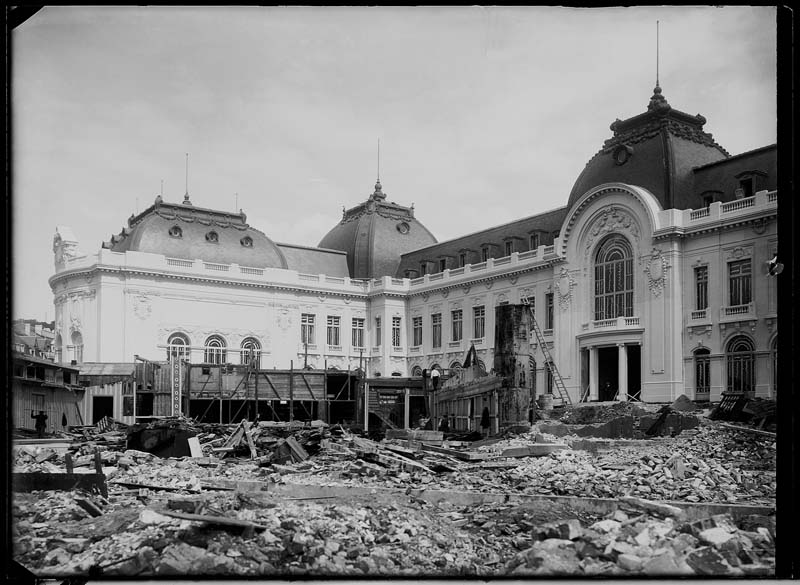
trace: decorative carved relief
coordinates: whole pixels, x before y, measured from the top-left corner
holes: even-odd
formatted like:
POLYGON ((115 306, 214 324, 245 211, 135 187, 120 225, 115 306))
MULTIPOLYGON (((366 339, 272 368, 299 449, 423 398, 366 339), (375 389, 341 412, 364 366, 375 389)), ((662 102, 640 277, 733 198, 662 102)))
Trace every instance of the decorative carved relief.
POLYGON ((492 288, 494 284, 494 281, 488 281, 484 283, 485 288, 488 290, 492 288))
POLYGON ((471 289, 471 285, 464 285, 462 288, 463 292, 465 295, 469 293, 471 289))
POLYGON ((282 331, 287 331, 291 327, 292 323, 292 311, 287 307, 278 307, 276 310, 276 315, 275 319, 278 326, 282 331))
POLYGON ((618 233, 622 232, 630 234, 638 243, 640 235, 638 226, 633 217, 621 208, 614 206, 610 206, 599 213, 593 220, 586 239, 585 254, 588 257, 596 240, 610 233, 618 233))
POLYGON ((518 275, 514 275, 509 279, 511 284, 514 285, 517 283, 519 278, 518 275))
POLYGON ((449 289, 445 289, 441 291, 441 294, 443 298, 447 298, 448 297, 450 293, 449 289))
POLYGON ((569 306, 572 298, 572 288, 577 285, 567 269, 562 267, 558 278, 555 285, 559 293, 559 304, 562 310, 566 310, 569 306))
POLYGON ((652 293, 656 296, 660 295, 666 283, 667 271, 670 267, 667 260, 659 249, 653 248, 652 254, 645 258, 644 272, 648 275, 648 284, 652 293))
POLYGON ((133 311, 135 316, 142 320, 145 320, 150 317, 152 310, 151 301, 148 295, 140 294, 133 297, 133 311))

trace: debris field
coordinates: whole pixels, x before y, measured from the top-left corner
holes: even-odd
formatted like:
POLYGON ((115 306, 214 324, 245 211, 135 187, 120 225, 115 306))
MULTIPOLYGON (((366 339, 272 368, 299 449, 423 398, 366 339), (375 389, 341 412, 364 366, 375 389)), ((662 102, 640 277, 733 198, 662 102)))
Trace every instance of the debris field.
POLYGON ((646 439, 579 436, 575 431, 628 413, 598 409, 591 422, 539 421, 526 433, 468 442, 430 431, 409 430, 404 437, 374 441, 320 422, 201 425, 187 418, 166 419, 147 427, 86 429, 75 435, 66 455, 44 446, 14 445, 14 475, 29 482, 43 474, 102 473, 108 495, 83 487, 41 490, 15 487, 12 502, 13 557, 40 577, 91 576, 452 576, 773 576, 775 525, 775 435, 742 425, 734 426, 697 413, 694 427, 646 439), (190 435, 191 454, 181 455, 175 441, 172 456, 128 447, 150 441, 169 427, 190 435))

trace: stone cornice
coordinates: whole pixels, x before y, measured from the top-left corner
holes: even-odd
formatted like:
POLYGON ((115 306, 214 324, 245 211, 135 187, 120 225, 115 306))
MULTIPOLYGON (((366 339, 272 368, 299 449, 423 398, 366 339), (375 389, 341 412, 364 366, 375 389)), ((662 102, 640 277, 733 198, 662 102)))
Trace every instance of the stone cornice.
POLYGON ((316 287, 310 284, 305 285, 270 282, 251 282, 197 275, 184 274, 155 270, 150 270, 102 265, 95 265, 88 268, 65 271, 51 277, 49 283, 52 289, 61 281, 83 276, 85 277, 100 273, 115 274, 125 274, 190 282, 215 284, 229 286, 281 291, 308 293, 320 295, 347 298, 357 298, 366 299, 369 295, 365 292, 356 292, 338 291, 330 288, 316 287))

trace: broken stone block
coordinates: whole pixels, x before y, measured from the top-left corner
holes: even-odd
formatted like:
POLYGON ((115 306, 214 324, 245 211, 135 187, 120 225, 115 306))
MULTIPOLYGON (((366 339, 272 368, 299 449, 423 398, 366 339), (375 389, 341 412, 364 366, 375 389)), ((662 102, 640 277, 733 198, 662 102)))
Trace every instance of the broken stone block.
POLYGON ((599 532, 604 533, 609 533, 619 531, 621 523, 615 520, 606 519, 597 522, 593 524, 590 528, 599 532))
POLYGON ((687 564, 699 575, 720 576, 734 575, 734 570, 721 553, 710 546, 706 546, 691 552, 686 557, 687 564))
POLYGON ((583 531, 579 521, 576 519, 572 519, 562 522, 553 522, 543 525, 536 530, 537 534, 540 538, 570 540, 574 540, 580 537, 583 531))
POLYGON ((730 532, 723 528, 719 527, 713 527, 715 528, 706 529, 699 533, 698 537, 701 542, 708 545, 712 545, 718 548, 729 540, 734 539, 734 536, 730 532))
POLYGON ((642 569, 644 573, 648 575, 665 576, 672 576, 681 574, 681 570, 678 565, 675 558, 672 554, 666 553, 653 557, 645 562, 642 569))
POLYGON ((637 556, 630 554, 625 553, 618 556, 617 561, 618 566, 619 566, 627 571, 634 572, 640 571, 643 567, 643 563, 642 559, 637 556))

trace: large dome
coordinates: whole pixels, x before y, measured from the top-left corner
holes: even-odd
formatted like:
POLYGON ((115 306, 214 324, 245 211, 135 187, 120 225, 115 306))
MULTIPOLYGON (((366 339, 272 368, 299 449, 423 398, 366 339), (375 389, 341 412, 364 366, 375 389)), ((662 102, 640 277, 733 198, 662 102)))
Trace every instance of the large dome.
POLYGON ((286 268, 288 263, 279 248, 265 234, 247 225, 245 213, 233 213, 196 207, 192 205, 187 196, 182 204, 165 203, 159 195, 153 205, 138 215, 129 218, 127 227, 118 235, 112 236, 109 242, 103 242, 103 247, 117 252, 136 251, 165 255, 169 257, 193 260, 198 259, 213 263, 230 264, 259 268, 271 267, 286 268))
POLYGON ((702 115, 693 116, 672 108, 661 94, 661 88, 656 86, 646 112, 625 120, 617 120, 609 126, 614 133, 612 138, 606 140, 602 148, 587 164, 573 186, 568 203, 569 208, 584 194, 592 188, 605 183, 617 182, 640 186, 653 193, 665 209, 675 208, 682 209, 695 207, 692 168, 727 158, 729 154, 715 142, 711 134, 704 132, 702 128, 706 121, 702 115))
POLYGON ((376 278, 387 275, 394 276, 400 263, 400 256, 404 253, 424 247, 437 242, 436 238, 415 218, 413 209, 385 201, 386 197, 382 190, 381 184, 377 181, 374 193, 363 203, 344 212, 341 221, 319 242, 319 247, 344 251, 347 255, 347 264, 352 278, 376 278))

